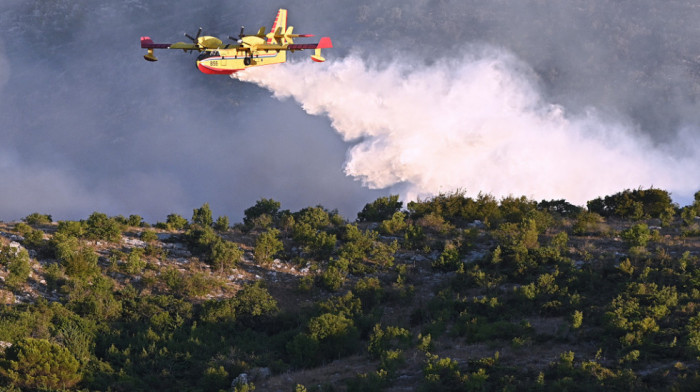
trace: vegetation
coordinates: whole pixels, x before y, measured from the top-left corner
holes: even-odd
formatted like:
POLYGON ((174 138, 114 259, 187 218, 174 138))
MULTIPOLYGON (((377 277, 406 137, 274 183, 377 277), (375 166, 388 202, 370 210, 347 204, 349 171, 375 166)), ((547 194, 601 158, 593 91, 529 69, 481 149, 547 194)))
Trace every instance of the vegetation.
POLYGON ((700 238, 695 234, 700 191, 692 205, 678 208, 664 190, 629 190, 590 201, 585 209, 560 200, 536 202, 520 196, 498 199, 482 194, 473 199, 461 191, 410 202, 404 211, 397 196, 383 197, 366 205, 353 223, 320 206, 289 212, 273 199, 262 199, 245 211, 244 223, 232 226, 225 215, 215 220, 207 203, 194 210, 191 222, 173 213, 153 231, 138 215, 111 217, 95 211, 87 220, 51 222, 51 216, 34 213, 17 223, 0 225, 0 359, 0 390, 204 390, 378 391, 396 389, 461 391, 466 390, 696 390, 700 389, 700 238), (319 383, 319 374, 334 375, 319 383))

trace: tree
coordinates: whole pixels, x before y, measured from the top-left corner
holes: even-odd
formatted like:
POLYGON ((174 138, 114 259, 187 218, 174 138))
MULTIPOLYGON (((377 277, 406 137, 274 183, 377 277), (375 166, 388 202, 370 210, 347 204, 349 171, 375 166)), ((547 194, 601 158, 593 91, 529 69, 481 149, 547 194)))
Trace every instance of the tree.
POLYGON ((142 226, 143 222, 143 218, 141 216, 137 215, 130 215, 127 221, 127 225, 130 226, 134 227, 138 227, 142 226))
POLYGON ((646 224, 637 224, 626 230, 621 233, 621 237, 632 247, 646 247, 647 243, 651 238, 651 232, 646 224))
POLYGON ((651 188, 646 190, 640 189, 632 190, 628 190, 604 197, 592 200, 587 203, 588 210, 599 214, 605 217, 614 216, 625 218, 640 219, 646 216, 653 218, 659 218, 674 212, 676 207, 673 203, 669 193, 663 190, 651 188))
POLYGON ((42 339, 25 338, 6 350, 4 361, 0 361, 0 373, 9 381, 10 385, 33 390, 42 389, 48 389, 52 390, 72 388, 81 381, 80 364, 66 348, 58 344, 42 339))
POLYGON ((244 252, 236 243, 220 239, 211 246, 210 253, 208 260, 212 267, 221 274, 229 272, 235 267, 242 257, 244 252))
POLYGON ((147 243, 152 243, 158 240, 158 236, 157 235, 153 230, 145 230, 141 233, 140 238, 141 240, 147 243))
POLYGON ((216 221, 214 225, 215 230, 219 231, 220 232, 224 232, 228 230, 230 225, 229 219, 228 216, 223 215, 225 216, 219 216, 216 221))
POLYGON ((59 221, 58 225, 55 236, 56 235, 70 236, 78 238, 83 238, 85 229, 83 222, 73 221, 59 221))
POLYGON ((405 221, 405 214, 401 212, 395 212, 390 219, 385 220, 381 222, 379 229, 380 232, 387 235, 393 235, 406 229, 408 225, 405 221))
POLYGON ((239 291, 235 294, 236 306, 236 313, 239 318, 251 318, 263 316, 276 312, 278 309, 277 302, 263 285, 259 281, 251 284, 246 285, 239 291))
POLYGON ((362 211, 358 213, 358 217, 357 220, 361 222, 380 222, 391 218, 395 213, 400 211, 404 203, 399 201, 399 195, 391 195, 387 197, 381 197, 375 200, 374 202, 366 204, 362 211))
POLYGON ((52 222, 52 218, 51 215, 40 214, 36 212, 29 215, 23 219, 27 224, 32 225, 44 225, 48 224, 52 222))
POLYGON ((4 247, 0 256, 0 263, 6 265, 9 273, 5 280, 5 284, 12 290, 17 290, 26 282, 31 270, 29 262, 30 259, 26 249, 16 250, 8 247, 4 247))
POLYGON ((173 213, 168 215, 166 221, 167 226, 172 230, 181 230, 186 227, 188 223, 187 219, 178 214, 173 213))
POLYGON ((66 274, 70 276, 85 279, 99 273, 98 260, 98 256, 91 247, 84 247, 64 255, 61 260, 65 268, 66 274))
POLYGON ((279 230, 273 228, 263 233, 257 238, 254 250, 254 256, 257 262, 261 264, 268 264, 272 262, 274 256, 284 249, 283 244, 279 238, 280 232, 279 230))
POLYGON ((307 326, 309 331, 309 336, 314 340, 320 343, 319 348, 324 357, 329 358, 337 358, 352 352, 356 350, 359 337, 359 333, 352 320, 347 318, 342 314, 325 313, 317 317, 310 319, 307 326))
POLYGON ((277 215, 282 204, 272 199, 267 199, 263 198, 258 200, 255 205, 245 210, 244 211, 244 217, 243 221, 246 226, 254 226, 256 219, 264 215, 266 215, 274 219, 277 215))
POLYGON ((140 274, 147 264, 145 260, 143 260, 141 256, 145 253, 143 248, 133 248, 129 254, 126 261, 125 268, 126 272, 133 275, 140 274))
POLYGON ((85 237, 92 240, 104 240, 112 242, 118 242, 121 238, 121 228, 119 224, 116 220, 109 218, 105 213, 94 212, 87 220, 85 223, 85 237))
POLYGON ((193 224, 197 224, 204 227, 209 227, 213 225, 212 211, 211 210, 208 203, 204 203, 200 208, 193 210, 193 215, 191 220, 193 224))

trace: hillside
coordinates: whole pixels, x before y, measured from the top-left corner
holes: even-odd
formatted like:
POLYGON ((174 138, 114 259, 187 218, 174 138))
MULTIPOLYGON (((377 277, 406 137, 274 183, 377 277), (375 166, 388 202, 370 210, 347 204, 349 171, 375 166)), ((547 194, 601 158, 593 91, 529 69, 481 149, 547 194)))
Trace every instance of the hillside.
POLYGON ((146 390, 327 391, 492 390, 698 390, 700 386, 700 200, 682 208, 672 203, 667 191, 637 189, 588 201, 587 210, 562 200, 537 202, 523 197, 497 200, 485 194, 473 199, 459 192, 404 204, 395 196, 378 198, 350 221, 320 206, 287 212, 275 200, 263 199, 244 211, 244 221, 231 226, 227 217, 214 218, 207 204, 194 210, 190 220, 172 213, 165 222, 146 224, 138 215, 110 217, 97 212, 84 220, 52 222, 51 216, 35 213, 18 222, 0 222, 0 386, 0 390, 146 390))

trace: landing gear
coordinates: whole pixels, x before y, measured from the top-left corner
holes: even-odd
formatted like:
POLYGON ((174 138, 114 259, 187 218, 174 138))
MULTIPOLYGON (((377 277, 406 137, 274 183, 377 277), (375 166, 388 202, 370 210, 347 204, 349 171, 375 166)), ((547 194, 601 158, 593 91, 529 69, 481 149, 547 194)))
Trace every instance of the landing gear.
POLYGON ((244 60, 244 65, 249 66, 250 66, 252 61, 251 57, 245 57, 244 60))

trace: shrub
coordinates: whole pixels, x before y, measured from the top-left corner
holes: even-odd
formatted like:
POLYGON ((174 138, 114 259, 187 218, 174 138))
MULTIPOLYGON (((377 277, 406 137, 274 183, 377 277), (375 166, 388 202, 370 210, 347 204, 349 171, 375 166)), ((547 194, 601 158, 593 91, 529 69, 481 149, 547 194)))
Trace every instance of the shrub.
POLYGON ((140 227, 144 224, 143 219, 141 216, 137 215, 130 215, 126 222, 127 225, 133 227, 140 227))
POLYGON ((25 338, 6 350, 4 361, 0 361, 0 373, 9 381, 10 385, 33 390, 44 389, 56 390, 72 388, 81 381, 80 364, 66 348, 57 344, 44 339, 25 338))
POLYGON ((207 259, 208 263, 217 271, 221 274, 229 272, 237 266, 237 264, 243 256, 244 252, 237 244, 229 241, 218 239, 220 240, 214 242, 210 249, 208 258, 207 259))
POLYGON ((599 214, 606 217, 611 216, 615 216, 623 218, 640 219, 646 216, 653 218, 660 218, 676 210, 669 193, 663 190, 651 188, 649 189, 625 190, 616 194, 592 200, 587 203, 588 210, 599 214))
POLYGON ((125 266, 125 271, 129 274, 135 275, 140 274, 147 264, 145 260, 143 260, 141 256, 143 255, 144 251, 142 248, 133 248, 129 254, 125 266))
POLYGON ((154 242, 158 240, 158 236, 157 235, 154 231, 150 230, 145 230, 141 233, 140 238, 141 240, 148 243, 154 242))
POLYGON ((52 219, 51 215, 46 215, 35 212, 31 214, 24 218, 23 217, 23 221, 30 225, 44 225, 52 223, 52 219))
POLYGON ((193 215, 191 220, 193 224, 197 224, 203 227, 211 227, 213 224, 212 212, 210 208, 208 203, 204 203, 201 207, 193 210, 193 215))
POLYGON ((65 269, 66 274, 72 277, 84 279, 99 273, 98 260, 98 256, 90 247, 83 247, 60 258, 65 269))
POLYGON ((214 229, 220 232, 226 232, 229 228, 230 224, 229 219, 227 216, 219 216, 214 224, 214 229))
POLYGON ((264 265, 271 263, 276 254, 283 250, 284 246, 279 238, 280 232, 279 230, 274 228, 266 231, 259 236, 256 241, 254 251, 254 256, 257 262, 264 265))
POLYGON ((651 232, 646 224, 637 224, 622 232, 621 236, 626 242, 630 247, 646 247, 647 243, 651 238, 651 232))
POLYGON ((281 205, 282 204, 272 199, 268 199, 262 198, 253 206, 245 210, 244 211, 244 217, 243 221, 246 226, 254 226, 256 219, 264 215, 274 219, 278 214, 281 205))
POLYGON ((399 195, 392 195, 387 197, 381 197, 371 203, 365 205, 362 211, 358 213, 358 217, 357 220, 361 222, 380 222, 391 218, 395 213, 399 212, 403 205, 403 203, 399 201, 399 195))
POLYGON ((395 212, 390 219, 385 220, 381 222, 379 229, 380 232, 387 235, 393 235, 405 230, 409 226, 405 221, 405 214, 401 212, 395 212))
POLYGON ((113 242, 118 242, 121 238, 122 231, 119 223, 115 219, 109 218, 106 214, 95 212, 90 216, 85 223, 85 238, 93 240, 103 240, 113 242))
POLYGON ((187 219, 178 214, 173 213, 168 215, 166 222, 167 227, 171 230, 181 230, 185 228, 188 224, 187 219))
POLYGON ((392 326, 387 326, 386 328, 382 328, 380 324, 375 324, 369 338, 368 352, 372 358, 377 359, 381 357, 387 350, 399 348, 404 349, 410 346, 412 339, 411 332, 403 328, 392 326))
POLYGON ((29 260, 30 260, 27 250, 23 249, 16 251, 8 247, 4 247, 0 256, 0 261, 6 265, 9 273, 5 279, 5 283, 7 287, 14 291, 19 289, 27 280, 31 271, 29 260))
POLYGON ((319 348, 322 355, 326 358, 338 358, 353 352, 357 349, 359 337, 359 333, 352 320, 347 318, 342 314, 338 315, 330 313, 325 313, 309 320, 307 327, 309 331, 309 336, 320 343, 319 348))
POLYGON ((342 286, 345 281, 346 276, 348 272, 341 269, 334 265, 330 265, 320 276, 322 286, 328 290, 333 292, 339 290, 342 286))

